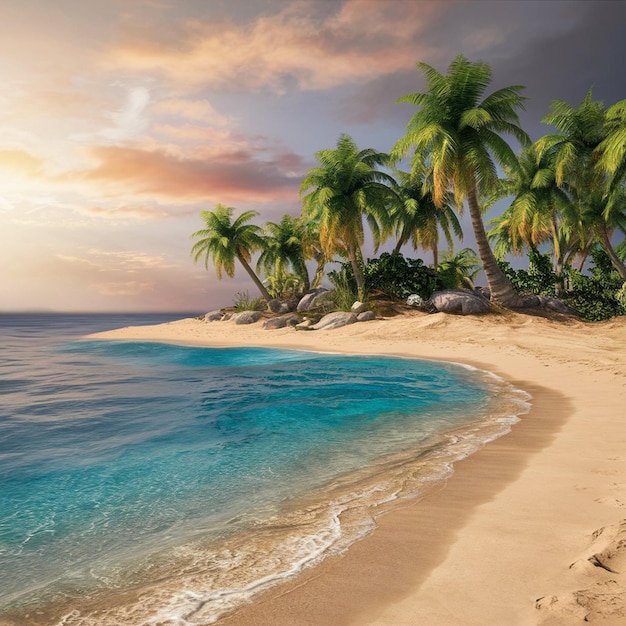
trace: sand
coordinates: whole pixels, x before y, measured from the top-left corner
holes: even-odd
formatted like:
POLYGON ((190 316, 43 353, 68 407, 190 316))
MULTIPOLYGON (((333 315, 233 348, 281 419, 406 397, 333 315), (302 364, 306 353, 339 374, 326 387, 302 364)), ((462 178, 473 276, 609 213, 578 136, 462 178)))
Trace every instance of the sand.
POLYGON ((218 621, 226 626, 339 626, 350 624, 361 626, 571 624, 583 623, 626 624, 626 317, 600 323, 553 320, 513 313, 475 317, 417 313, 357 324, 330 331, 263 330, 261 321, 249 326, 187 319, 156 326, 126 328, 98 335, 105 338, 148 340, 216 346, 271 346, 323 351, 400 355, 466 363, 493 372, 532 395, 532 409, 510 432, 456 465, 453 477, 423 498, 378 518, 376 530, 341 556, 330 558, 293 579, 256 596, 252 603, 218 621))

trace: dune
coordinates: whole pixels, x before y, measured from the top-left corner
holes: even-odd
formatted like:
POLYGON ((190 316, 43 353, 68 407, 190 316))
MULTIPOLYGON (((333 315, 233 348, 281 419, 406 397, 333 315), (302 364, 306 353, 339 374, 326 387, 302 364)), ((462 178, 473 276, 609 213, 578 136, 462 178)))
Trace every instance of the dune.
POLYGON ((494 373, 531 394, 532 410, 506 435, 485 445, 479 452, 455 464, 454 474, 425 496, 378 518, 376 530, 341 556, 329 558, 297 577, 256 596, 253 602, 218 620, 226 626, 356 625, 361 626, 526 624, 569 625, 577 623, 625 624, 626 615, 626 317, 599 323, 556 320, 515 313, 467 317, 416 312, 326 331, 264 330, 260 321, 250 326, 186 319, 161 325, 124 328, 95 336, 100 338, 144 340, 215 346, 261 346, 365 354, 388 354, 466 363, 494 373))

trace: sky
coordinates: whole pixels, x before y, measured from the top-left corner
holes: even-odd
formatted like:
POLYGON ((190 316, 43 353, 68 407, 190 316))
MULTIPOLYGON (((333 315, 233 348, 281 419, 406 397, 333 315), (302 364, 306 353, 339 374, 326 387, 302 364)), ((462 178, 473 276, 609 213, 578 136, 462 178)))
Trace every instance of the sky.
MULTIPOLYGON (((334 147, 341 133, 348 133, 359 147, 388 152, 404 130, 414 108, 395 101, 406 93, 425 90, 416 62, 426 62, 443 73, 457 54, 489 63, 494 73, 489 91, 508 85, 523 85, 527 103, 520 121, 533 140, 553 129, 541 123, 555 98, 577 106, 590 88, 607 106, 626 97, 626 74, 621 66, 626 55, 626 2, 594 0, 463 0, 1 0, 0 13, 0 310, 204 312, 232 304, 237 293, 258 294, 240 266, 232 279, 218 280, 213 266, 193 263, 191 233, 204 227, 199 213, 220 204, 260 213, 255 222, 278 221, 283 214, 300 214, 299 186, 306 171, 315 165, 315 151, 334 147)), ((468 224, 462 247, 473 244, 468 224)))

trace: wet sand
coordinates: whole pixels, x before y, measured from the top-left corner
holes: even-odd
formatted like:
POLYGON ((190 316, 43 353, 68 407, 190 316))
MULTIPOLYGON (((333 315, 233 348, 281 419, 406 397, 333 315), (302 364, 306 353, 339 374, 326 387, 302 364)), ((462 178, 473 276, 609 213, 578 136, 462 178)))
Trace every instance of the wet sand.
POLYGON ((474 318, 417 313, 325 331, 263 330, 261 322, 248 326, 191 319, 155 326, 127 328, 98 335, 105 338, 149 340, 212 346, 261 346, 337 352, 399 355, 465 363, 494 373, 533 395, 531 411, 508 434, 455 465, 454 475, 426 496, 378 518, 376 530, 339 557, 332 557, 297 577, 255 597, 253 602, 218 621, 226 626, 335 625, 352 624, 361 626, 525 624, 626 623, 626 326, 626 317, 602 323, 565 322, 511 313, 474 318))

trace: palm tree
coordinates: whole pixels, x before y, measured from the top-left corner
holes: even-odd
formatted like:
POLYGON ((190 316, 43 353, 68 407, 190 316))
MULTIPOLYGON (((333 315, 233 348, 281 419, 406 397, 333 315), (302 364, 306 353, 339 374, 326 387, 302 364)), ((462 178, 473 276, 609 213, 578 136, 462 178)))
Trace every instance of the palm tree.
POLYGON ((448 251, 444 251, 442 260, 439 266, 439 270, 452 276, 456 282, 456 286, 465 286, 474 289, 475 287, 473 280, 479 272, 481 268, 481 261, 476 255, 475 251, 470 248, 465 248, 455 254, 454 250, 448 251))
POLYGON ((605 136, 598 146, 600 156, 598 164, 600 170, 609 176, 609 181, 611 192, 626 179, 626 100, 621 100, 608 108, 605 113, 605 136))
POLYGON ((191 250, 195 263, 203 255, 206 269, 211 257, 218 277, 221 281, 223 270, 230 277, 234 276, 236 259, 240 262, 265 299, 269 301, 271 297, 267 290, 250 265, 252 252, 263 248, 263 240, 258 226, 246 223, 258 215, 256 211, 245 211, 233 221, 232 217, 235 209, 218 204, 214 211, 202 211, 200 215, 207 227, 192 233, 192 238, 201 238, 193 246, 191 250))
POLYGON ((557 185, 554 168, 546 157, 538 158, 535 150, 532 146, 523 150, 519 158, 519 167, 512 171, 507 178, 501 180, 493 199, 512 197, 511 205, 499 216, 492 219, 489 223, 492 227, 488 233, 488 240, 493 243, 496 257, 502 259, 509 253, 522 254, 524 249, 536 248, 546 242, 552 242, 555 272, 561 274, 566 258, 578 251, 580 243, 577 214, 569 196, 564 189, 557 185))
POLYGON ((351 264, 357 284, 359 300, 365 300, 365 282, 361 265, 362 261, 361 247, 364 242, 364 232, 363 217, 367 220, 376 241, 388 226, 390 217, 387 208, 394 194, 390 187, 394 181, 390 175, 376 168, 387 164, 388 156, 372 149, 359 150, 351 137, 342 133, 335 149, 326 149, 316 152, 316 158, 320 165, 307 171, 299 191, 303 196, 303 214, 306 219, 319 223, 320 244, 329 257, 338 249, 343 249, 351 264))
POLYGON ((544 117, 543 122, 554 126, 559 132, 546 135, 536 142, 539 157, 546 155, 553 160, 557 184, 568 187, 576 206, 583 229, 587 229, 604 249, 620 276, 626 281, 626 267, 615 251, 611 242, 611 235, 616 227, 621 227, 625 220, 623 204, 616 199, 620 193, 619 186, 614 178, 620 170, 615 155, 620 151, 610 150, 612 144, 608 139, 611 127, 614 131, 614 138, 619 136, 615 115, 608 119, 602 101, 593 101, 591 88, 579 106, 575 108, 566 102, 559 100, 553 101, 551 113, 544 117), (612 186, 603 169, 613 173, 612 186), (605 157, 603 168, 600 162, 603 149, 605 157))
POLYGON ((440 206, 434 203, 431 192, 427 187, 423 176, 414 176, 406 172, 396 171, 396 177, 399 183, 397 191, 399 201, 392 206, 391 212, 395 228, 397 240, 394 253, 398 253, 403 245, 410 241, 415 251, 420 246, 433 252, 433 265, 436 269, 438 265, 439 228, 441 228, 449 247, 453 246, 452 231, 458 238, 462 239, 462 229, 457 216, 450 206, 450 202, 445 202, 440 206))
POLYGON ((279 223, 266 222, 264 226, 264 248, 257 262, 257 269, 263 265, 267 276, 274 267, 274 276, 279 276, 287 270, 286 266, 291 265, 295 274, 300 280, 305 291, 310 290, 310 280, 305 260, 306 228, 304 221, 300 218, 294 218, 289 215, 284 215, 279 223))
POLYGON ((446 76, 424 63, 417 64, 426 77, 428 89, 426 93, 411 93, 400 98, 397 102, 407 102, 419 107, 407 124, 406 133, 394 146, 391 156, 400 160, 413 151, 412 164, 414 173, 424 167, 432 181, 433 203, 441 207, 449 190, 453 191, 455 200, 460 207, 466 198, 478 250, 494 301, 508 307, 523 306, 524 302, 500 268, 488 242, 482 217, 479 197, 488 195, 497 180, 496 165, 512 169, 518 168, 516 154, 501 135, 510 134, 525 146, 530 142, 528 136, 520 127, 516 109, 522 107, 524 98, 520 95, 521 85, 501 88, 482 99, 492 75, 489 65, 481 61, 473 63, 460 54, 450 65, 446 76))

